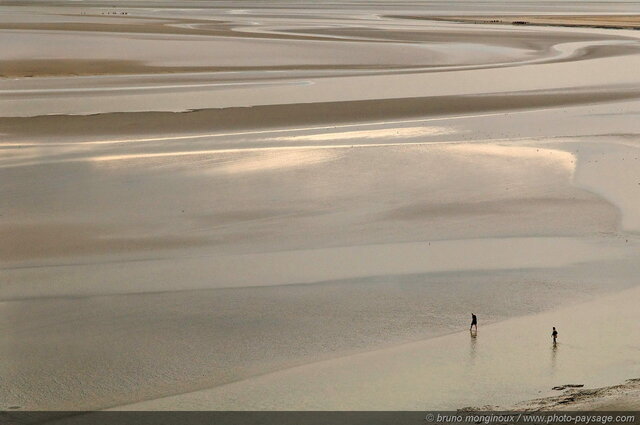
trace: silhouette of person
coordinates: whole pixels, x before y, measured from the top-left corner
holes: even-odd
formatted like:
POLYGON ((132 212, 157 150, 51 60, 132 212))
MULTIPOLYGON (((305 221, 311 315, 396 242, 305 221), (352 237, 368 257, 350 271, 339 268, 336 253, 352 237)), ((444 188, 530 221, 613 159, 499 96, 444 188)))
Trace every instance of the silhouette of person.
POLYGON ((472 319, 470 329, 471 330, 472 330, 474 326, 477 332, 477 318, 475 314, 473 312, 472 314, 472 319))
POLYGON ((557 339, 558 333, 555 327, 553 327, 552 337, 553 339, 553 344, 556 345, 556 341, 557 339))

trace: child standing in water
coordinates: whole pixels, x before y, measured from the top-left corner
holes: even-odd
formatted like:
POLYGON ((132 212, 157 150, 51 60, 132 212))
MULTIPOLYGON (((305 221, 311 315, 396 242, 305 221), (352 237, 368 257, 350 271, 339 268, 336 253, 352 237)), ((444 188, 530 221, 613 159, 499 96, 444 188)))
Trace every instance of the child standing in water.
POLYGON ((552 337, 553 339, 553 343, 555 346, 556 342, 557 339, 558 333, 555 327, 553 327, 552 337))
POLYGON ((477 318, 475 314, 473 312, 472 314, 472 320, 470 328, 471 331, 475 325, 475 327, 477 332, 477 318))

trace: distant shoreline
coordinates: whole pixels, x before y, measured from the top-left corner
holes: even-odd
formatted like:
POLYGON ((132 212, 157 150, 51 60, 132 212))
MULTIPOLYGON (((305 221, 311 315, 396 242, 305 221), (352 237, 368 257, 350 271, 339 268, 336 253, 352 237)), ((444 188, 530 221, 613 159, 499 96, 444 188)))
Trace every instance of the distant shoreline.
POLYGON ((531 15, 517 16, 513 15, 503 16, 496 16, 394 16, 395 18, 408 19, 418 19, 438 21, 466 23, 481 24, 516 25, 529 26, 541 26, 606 29, 617 29, 640 30, 640 15, 586 15, 582 16, 568 15, 531 15))

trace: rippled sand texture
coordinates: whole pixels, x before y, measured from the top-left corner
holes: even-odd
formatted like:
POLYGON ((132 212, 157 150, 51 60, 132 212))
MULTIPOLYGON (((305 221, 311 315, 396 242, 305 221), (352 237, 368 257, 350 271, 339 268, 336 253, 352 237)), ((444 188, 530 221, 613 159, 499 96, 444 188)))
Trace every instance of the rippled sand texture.
POLYGON ((170 409, 421 409, 516 403, 588 374, 592 385, 615 385, 639 371, 631 359, 638 349, 630 306, 637 305, 640 265, 640 33, 629 30, 478 24, 429 20, 428 16, 568 14, 640 13, 633 3, 515 3, 500 11, 495 4, 424 2, 332 2, 328 4, 290 2, 153 2, 122 1, 117 7, 96 2, 4 2, 0 8, 0 369, 0 409, 99 409, 112 407, 170 409), (548 332, 555 324, 568 345, 559 351, 582 361, 535 362, 548 351, 548 332), (471 310, 480 316, 480 334, 470 343, 466 327, 471 310), (571 320, 585 314, 589 327, 571 320))

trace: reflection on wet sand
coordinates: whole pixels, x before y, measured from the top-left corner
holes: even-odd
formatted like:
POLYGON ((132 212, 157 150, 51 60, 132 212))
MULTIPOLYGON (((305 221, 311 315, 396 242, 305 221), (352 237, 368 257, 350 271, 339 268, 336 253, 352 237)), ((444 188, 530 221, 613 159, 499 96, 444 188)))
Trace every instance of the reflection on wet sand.
POLYGON ((469 362, 471 366, 474 366, 477 355, 477 343, 478 331, 476 330, 470 330, 470 357, 469 362))
POLYGON ((557 363, 558 349, 558 343, 554 340, 552 344, 551 355, 551 375, 554 376, 556 372, 557 363))

